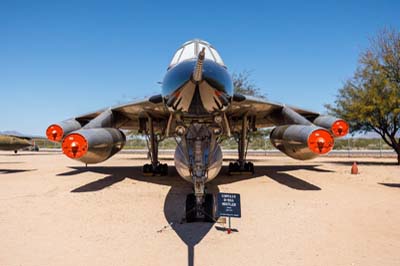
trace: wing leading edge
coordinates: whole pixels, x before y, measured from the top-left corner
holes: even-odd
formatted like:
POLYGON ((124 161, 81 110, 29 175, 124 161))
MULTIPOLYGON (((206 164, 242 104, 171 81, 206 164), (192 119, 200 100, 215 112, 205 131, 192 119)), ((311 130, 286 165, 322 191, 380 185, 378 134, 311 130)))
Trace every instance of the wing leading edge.
POLYGON ((284 108, 288 107, 305 118, 309 121, 312 121, 321 114, 314 112, 299 108, 293 107, 278 103, 269 101, 262 99, 250 96, 239 95, 235 95, 231 105, 227 112, 227 116, 233 120, 242 118, 243 116, 254 117, 254 126, 257 128, 264 128, 273 126, 278 125, 284 123, 279 121, 281 118, 281 113, 284 108))

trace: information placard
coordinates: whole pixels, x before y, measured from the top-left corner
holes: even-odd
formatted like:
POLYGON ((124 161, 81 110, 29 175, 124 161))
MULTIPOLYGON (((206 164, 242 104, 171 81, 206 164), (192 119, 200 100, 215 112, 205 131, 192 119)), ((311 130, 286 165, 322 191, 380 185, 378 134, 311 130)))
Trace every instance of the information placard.
POLYGON ((218 216, 223 217, 235 217, 240 219, 241 215, 240 194, 232 193, 218 193, 217 201, 218 211, 217 209, 218 216))

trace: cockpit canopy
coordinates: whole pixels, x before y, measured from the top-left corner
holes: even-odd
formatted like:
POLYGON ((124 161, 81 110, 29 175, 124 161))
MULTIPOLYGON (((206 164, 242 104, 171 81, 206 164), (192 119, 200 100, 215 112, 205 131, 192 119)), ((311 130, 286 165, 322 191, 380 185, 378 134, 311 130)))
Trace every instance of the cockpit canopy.
POLYGON ((222 59, 218 53, 208 42, 199 39, 195 39, 187 42, 182 45, 177 51, 173 57, 168 69, 183 61, 193 59, 198 57, 198 55, 204 46, 205 49, 205 58, 213 61, 226 68, 222 59))

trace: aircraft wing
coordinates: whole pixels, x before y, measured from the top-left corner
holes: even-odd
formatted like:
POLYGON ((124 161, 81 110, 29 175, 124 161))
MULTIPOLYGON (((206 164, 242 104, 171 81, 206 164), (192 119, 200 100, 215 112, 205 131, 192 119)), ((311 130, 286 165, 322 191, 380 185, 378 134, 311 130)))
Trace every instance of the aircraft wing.
POLYGON ((251 116, 255 117, 255 127, 260 128, 270 127, 276 125, 275 121, 278 116, 280 112, 285 106, 289 107, 299 114, 303 116, 308 120, 311 121, 321 114, 303 109, 269 101, 261 98, 251 97, 253 96, 238 95, 240 96, 234 98, 230 107, 227 111, 227 116, 232 120, 239 119, 245 115, 251 116))
POLYGON ((0 135, 8 136, 12 137, 16 137, 17 138, 30 140, 33 139, 43 139, 47 138, 43 136, 38 136, 26 134, 21 133, 14 131, 3 131, 5 132, 0 132, 0 135))
MULTIPOLYGON (((139 119, 147 117, 150 115, 154 118, 159 119, 164 119, 168 120, 169 113, 162 100, 161 95, 156 95, 147 99, 136 101, 134 101, 119 105, 109 108, 115 116, 116 119, 115 124, 119 125, 118 127, 122 129, 134 130, 139 128, 139 119)), ((87 124, 89 122, 100 114, 108 109, 107 107, 94 112, 89 113, 79 116, 74 118, 83 125, 87 124)))
MULTIPOLYGON (((122 129, 132 130, 139 129, 140 118, 147 118, 149 115, 156 119, 164 120, 168 120, 169 112, 165 106, 161 95, 156 95, 147 99, 130 102, 109 108, 111 110, 115 116, 115 124, 122 129)), ((255 127, 260 128, 270 127, 275 125, 274 120, 279 113, 286 105, 250 96, 239 95, 241 97, 234 97, 232 103, 226 113, 230 120, 240 119, 245 115, 251 116, 255 118, 255 127)), ((103 112, 108 109, 108 107, 97 111, 75 117, 76 120, 84 126, 103 112)), ((289 107, 310 121, 311 121, 321 114, 296 107, 288 106, 289 107)))

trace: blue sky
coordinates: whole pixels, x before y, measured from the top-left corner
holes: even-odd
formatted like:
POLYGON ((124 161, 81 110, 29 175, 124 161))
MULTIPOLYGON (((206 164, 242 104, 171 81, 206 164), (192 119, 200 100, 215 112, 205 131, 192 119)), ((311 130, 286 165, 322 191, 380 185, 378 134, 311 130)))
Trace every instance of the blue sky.
POLYGON ((338 89, 347 78, 351 77, 356 67, 359 54, 368 46, 369 38, 385 26, 400 28, 400 1, 306 1, 245 1, 17 1, 1 0, 0 5, 0 130, 17 130, 21 132, 42 135, 49 124, 90 111, 158 93, 161 87, 156 83, 162 80, 169 62, 176 49, 185 41, 195 38, 205 39, 216 47, 231 72, 251 71, 251 78, 270 100, 289 104, 321 112, 325 111, 323 105, 332 102, 338 89))

